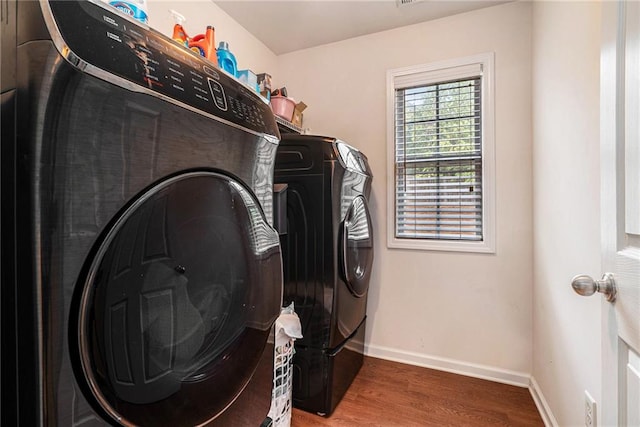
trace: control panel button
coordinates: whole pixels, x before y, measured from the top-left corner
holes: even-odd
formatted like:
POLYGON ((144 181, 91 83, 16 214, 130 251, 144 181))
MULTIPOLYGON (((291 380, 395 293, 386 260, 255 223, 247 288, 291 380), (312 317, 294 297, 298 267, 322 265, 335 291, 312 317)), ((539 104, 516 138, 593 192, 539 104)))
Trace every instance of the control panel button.
POLYGON ((223 86, 218 82, 214 80, 209 78, 208 80, 209 84, 212 94, 215 105, 222 111, 226 111, 228 108, 224 91, 223 86))
POLYGON ((217 80, 221 79, 217 71, 212 68, 205 65, 204 64, 203 68, 206 73, 217 80))

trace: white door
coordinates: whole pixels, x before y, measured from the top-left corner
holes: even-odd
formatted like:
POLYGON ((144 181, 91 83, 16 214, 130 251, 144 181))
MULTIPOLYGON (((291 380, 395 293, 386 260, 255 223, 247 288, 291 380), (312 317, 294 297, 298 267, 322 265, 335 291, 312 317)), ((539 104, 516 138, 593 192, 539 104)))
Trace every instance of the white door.
POLYGON ((604 1, 602 5, 603 10, 603 38, 601 65, 601 204, 603 270, 612 274, 617 288, 617 295, 614 303, 602 298, 602 338, 603 384, 600 420, 603 426, 640 426, 640 143, 640 2, 632 1, 621 3, 604 1))

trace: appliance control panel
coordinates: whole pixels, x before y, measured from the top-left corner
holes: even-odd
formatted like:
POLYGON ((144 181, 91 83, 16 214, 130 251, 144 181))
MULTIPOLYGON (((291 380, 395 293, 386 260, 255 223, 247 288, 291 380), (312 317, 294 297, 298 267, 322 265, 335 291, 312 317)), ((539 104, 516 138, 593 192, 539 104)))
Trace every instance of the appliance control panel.
POLYGON ((119 77, 141 86, 148 90, 168 97, 201 111, 260 133, 279 136, 274 116, 269 106, 258 94, 226 74, 209 61, 161 34, 143 25, 139 25, 124 17, 116 9, 104 4, 99 5, 86 0, 58 0, 48 2, 58 29, 69 50, 83 61, 108 73, 119 77))

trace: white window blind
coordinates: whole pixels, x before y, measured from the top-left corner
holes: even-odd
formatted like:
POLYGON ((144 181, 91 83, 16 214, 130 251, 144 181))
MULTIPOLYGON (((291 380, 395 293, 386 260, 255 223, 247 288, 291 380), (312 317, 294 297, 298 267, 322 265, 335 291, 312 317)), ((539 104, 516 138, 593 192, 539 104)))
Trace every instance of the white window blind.
POLYGON ((493 53, 489 52, 472 56, 389 70, 387 74, 388 165, 387 184, 388 197, 387 212, 387 244, 389 248, 490 253, 495 253, 495 169, 493 53))
POLYGON ((482 214, 482 199, 481 76, 465 79, 397 89, 395 102, 396 118, 395 122, 396 238, 423 239, 466 240, 478 241, 483 239, 482 214))

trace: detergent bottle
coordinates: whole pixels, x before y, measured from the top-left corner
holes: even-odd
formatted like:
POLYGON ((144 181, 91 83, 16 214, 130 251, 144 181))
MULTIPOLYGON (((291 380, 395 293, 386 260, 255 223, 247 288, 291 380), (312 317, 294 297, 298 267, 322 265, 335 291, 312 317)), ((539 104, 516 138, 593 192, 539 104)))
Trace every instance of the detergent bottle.
POLYGON ((123 1, 119 0, 108 0, 108 3, 125 14, 142 22, 146 24, 148 23, 147 4, 147 0, 127 0, 123 1))
POLYGON ((205 34, 200 34, 195 36, 188 41, 188 47, 211 61, 218 66, 218 61, 216 53, 215 44, 215 30, 213 26, 207 26, 205 34))
POLYGON ((217 56, 219 67, 235 77, 237 77, 237 64, 236 59, 232 52, 229 49, 228 43, 224 41, 221 41, 218 47, 217 52, 217 56))
POLYGON ((188 42, 189 38, 182 24, 186 21, 186 18, 181 14, 174 10, 169 10, 173 17, 175 22, 173 29, 172 39, 185 46, 188 47, 188 42))

